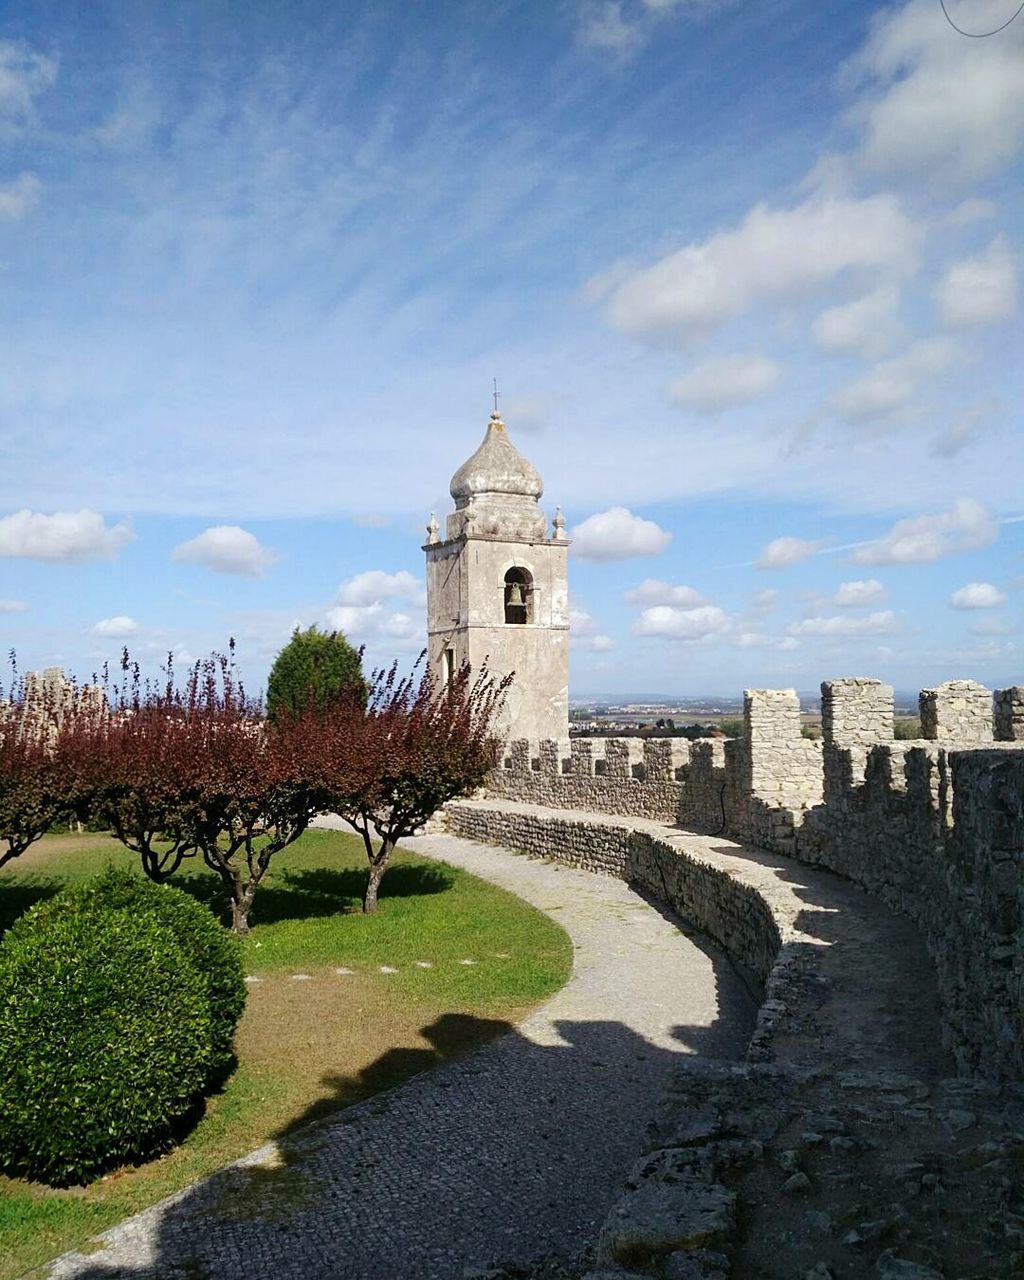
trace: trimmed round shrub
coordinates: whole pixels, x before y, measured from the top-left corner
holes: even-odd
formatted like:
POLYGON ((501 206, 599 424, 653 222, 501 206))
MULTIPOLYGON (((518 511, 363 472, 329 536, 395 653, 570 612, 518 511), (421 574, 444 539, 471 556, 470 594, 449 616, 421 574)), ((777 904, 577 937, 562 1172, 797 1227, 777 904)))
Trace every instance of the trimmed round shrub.
POLYGON ((219 1076, 233 1061, 232 1041, 247 995, 241 945, 238 939, 221 925, 207 907, 182 891, 169 885, 161 885, 120 870, 112 869, 95 879, 64 892, 62 909, 94 910, 100 908, 121 909, 155 918, 172 932, 185 958, 204 982, 209 1002, 212 1034, 211 1077, 219 1076))
POLYGON ((98 905, 71 904, 60 895, 23 915, 0 941, 0 1167, 55 1185, 89 1181, 107 1168, 149 1157, 168 1146, 176 1128, 199 1097, 211 1070, 212 1038, 210 1004, 204 979, 184 958, 174 933, 154 916, 98 905))

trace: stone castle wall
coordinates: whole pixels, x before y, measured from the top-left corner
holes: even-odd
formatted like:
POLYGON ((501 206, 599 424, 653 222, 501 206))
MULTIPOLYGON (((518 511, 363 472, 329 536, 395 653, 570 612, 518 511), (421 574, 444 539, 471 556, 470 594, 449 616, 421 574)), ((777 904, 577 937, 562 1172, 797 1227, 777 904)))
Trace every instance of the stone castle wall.
POLYGON ((951 681, 921 694, 922 740, 896 742, 891 739, 892 689, 878 682, 833 681, 823 686, 824 786, 823 803, 808 810, 794 829, 794 854, 803 861, 822 865, 859 883, 919 925, 935 965, 944 1007, 947 1041, 962 1071, 1020 1078, 1024 1067, 1024 818, 1024 741, 1011 735, 1013 708, 1020 705, 1020 688, 992 693, 971 681, 951 681), (827 700, 841 710, 830 724, 824 712, 827 700), (997 749, 993 733, 1005 732, 997 749))
MULTIPOLYGON (((577 739, 568 750, 556 742, 514 741, 487 789, 495 797, 559 809, 583 810, 664 822, 700 832, 722 834, 835 871, 877 895, 919 925, 935 963, 943 1002, 948 1042, 962 1070, 1018 1078, 1024 1073, 1024 753, 1024 686, 991 693, 970 681, 952 681, 921 693, 922 740, 893 741, 893 689, 874 679, 831 680, 822 686, 822 741, 801 737, 798 696, 791 690, 750 690, 745 696, 742 739, 577 739)), ((621 851, 595 847, 587 856, 610 864, 594 868, 621 875, 621 851)), ((594 835, 579 835, 581 850, 594 835)))

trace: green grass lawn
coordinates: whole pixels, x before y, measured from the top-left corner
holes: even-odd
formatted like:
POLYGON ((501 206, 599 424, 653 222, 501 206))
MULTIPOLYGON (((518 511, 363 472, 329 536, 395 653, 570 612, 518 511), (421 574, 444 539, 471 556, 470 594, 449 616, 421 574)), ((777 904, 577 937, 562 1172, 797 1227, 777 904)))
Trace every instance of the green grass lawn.
MULTIPOLYGON (((182 1145, 146 1165, 118 1170, 87 1187, 60 1190, 0 1177, 0 1280, 13 1280, 30 1267, 89 1240, 92 1235, 271 1139, 284 1137, 325 1114, 380 1091, 438 1063, 471 1050, 506 1029, 565 982, 571 967, 571 943, 559 925, 513 896, 456 868, 398 851, 383 883, 379 914, 365 918, 359 911, 366 867, 361 841, 343 832, 311 831, 273 860, 271 873, 256 895, 252 934, 243 941, 250 996, 235 1040, 239 1066, 182 1145)), ((135 857, 108 836, 49 836, 0 872, 0 933, 33 902, 111 865, 135 866, 135 857)), ((186 864, 173 881, 216 907, 221 889, 212 872, 186 864)))

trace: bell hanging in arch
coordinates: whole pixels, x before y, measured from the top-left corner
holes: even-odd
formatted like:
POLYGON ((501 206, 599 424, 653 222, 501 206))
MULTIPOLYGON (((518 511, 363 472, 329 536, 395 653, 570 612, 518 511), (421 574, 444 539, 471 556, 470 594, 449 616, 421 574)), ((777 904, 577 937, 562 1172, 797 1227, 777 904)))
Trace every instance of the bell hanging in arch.
POLYGON ((518 582, 513 582, 510 587, 507 603, 509 607, 525 607, 525 600, 521 586, 518 582))

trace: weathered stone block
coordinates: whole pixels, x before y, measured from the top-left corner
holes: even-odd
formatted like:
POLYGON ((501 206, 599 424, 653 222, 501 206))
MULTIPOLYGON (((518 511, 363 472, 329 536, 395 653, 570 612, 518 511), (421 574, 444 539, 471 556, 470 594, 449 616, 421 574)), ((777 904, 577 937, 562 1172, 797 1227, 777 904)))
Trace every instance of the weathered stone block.
POLYGON ((720 1184, 693 1180, 671 1183, 648 1182, 623 1198, 616 1206, 605 1223, 599 1238, 598 1253, 602 1260, 629 1265, 643 1265, 678 1250, 697 1249, 728 1238, 735 1228, 735 1194, 720 1184))
POLYGON ((823 682, 821 686, 821 705, 823 740, 827 743, 841 746, 868 745, 893 739, 894 696, 892 687, 872 678, 846 678, 823 682))
POLYGON ((993 741, 993 695, 985 686, 973 681, 947 681, 933 689, 922 690, 919 697, 921 731, 923 739, 967 745, 987 743, 993 741))

